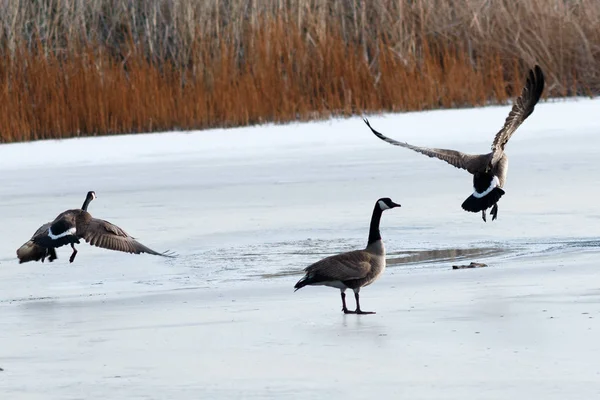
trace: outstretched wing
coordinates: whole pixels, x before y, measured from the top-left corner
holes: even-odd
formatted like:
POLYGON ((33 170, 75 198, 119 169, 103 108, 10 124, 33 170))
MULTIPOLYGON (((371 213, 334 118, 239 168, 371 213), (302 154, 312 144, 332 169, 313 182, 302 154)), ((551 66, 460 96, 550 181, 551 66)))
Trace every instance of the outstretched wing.
POLYGON ((318 281, 341 281, 364 278, 369 272, 371 268, 371 260, 373 255, 363 250, 357 250, 328 257, 317 262, 311 265, 305 269, 307 274, 318 281))
POLYGON ((145 253, 161 256, 172 257, 168 252, 160 253, 153 250, 140 243, 119 227, 107 221, 99 219, 92 218, 83 233, 83 239, 91 245, 107 249, 136 254, 145 253))
POLYGON ((472 173, 474 173, 481 168, 485 168, 486 162, 478 155, 472 155, 453 150, 421 147, 408 144, 409 143, 397 141, 386 136, 372 128, 368 120, 364 117, 364 121, 375 135, 382 140, 394 145, 407 148, 432 158, 436 158, 446 162, 451 165, 458 168, 464 169, 472 173))
POLYGON ((520 96, 516 99, 512 108, 502 128, 495 136, 492 146, 492 150, 494 154, 493 163, 495 163, 501 156, 506 144, 515 131, 534 110, 535 106, 539 100, 543 91, 545 82, 543 73, 540 67, 536 65, 534 69, 530 70, 524 87, 520 96))

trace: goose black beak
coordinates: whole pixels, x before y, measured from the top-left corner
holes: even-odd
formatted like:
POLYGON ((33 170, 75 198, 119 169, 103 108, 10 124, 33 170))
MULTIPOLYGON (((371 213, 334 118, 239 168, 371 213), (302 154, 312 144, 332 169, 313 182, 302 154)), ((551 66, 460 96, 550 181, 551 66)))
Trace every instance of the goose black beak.
POLYGON ((397 203, 392 202, 392 206, 393 208, 397 207, 401 207, 401 205, 397 203))

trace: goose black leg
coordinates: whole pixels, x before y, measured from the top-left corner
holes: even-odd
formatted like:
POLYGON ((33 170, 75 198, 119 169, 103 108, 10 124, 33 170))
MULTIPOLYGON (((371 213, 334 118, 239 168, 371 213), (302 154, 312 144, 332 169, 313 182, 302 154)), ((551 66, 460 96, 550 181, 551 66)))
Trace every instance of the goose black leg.
POLYGON ((355 292, 356 308, 355 314, 375 314, 375 312, 367 311, 362 311, 360 308, 359 297, 359 293, 357 292, 355 292))
POLYGON ((348 310, 346 304, 345 298, 346 296, 344 291, 341 291, 342 304, 343 306, 342 310, 344 313, 345 314, 353 314, 356 312, 348 310))
POLYGON ((54 248, 50 248, 49 251, 49 256, 48 261, 51 262, 57 259, 56 250, 54 248))
POLYGON ((69 260, 71 264, 74 260, 78 251, 75 248, 73 243, 71 243, 71 246, 73 250, 73 252, 69 260))
POLYGON ((496 220, 497 219, 498 207, 496 202, 492 208, 491 212, 490 213, 492 216, 492 221, 496 220))
POLYGON ((486 210, 484 210, 486 209, 482 210, 482 218, 484 222, 487 222, 486 217, 486 210))

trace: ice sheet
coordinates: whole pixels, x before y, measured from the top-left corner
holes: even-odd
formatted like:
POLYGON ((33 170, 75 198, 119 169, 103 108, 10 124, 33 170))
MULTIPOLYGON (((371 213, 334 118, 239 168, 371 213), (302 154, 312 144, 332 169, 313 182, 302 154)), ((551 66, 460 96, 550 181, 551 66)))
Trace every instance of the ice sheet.
MULTIPOLYGON (((468 173, 376 139, 359 118, 286 125, 269 125, 237 129, 48 141, 0 146, 0 368, 0 394, 10 399, 141 398, 396 398, 419 399, 591 398, 600 394, 600 346, 597 338, 600 316, 597 264, 599 245, 600 100, 543 102, 508 143, 509 174, 497 221, 485 223, 477 215, 464 212, 459 205, 473 191, 468 173), (18 264, 14 252, 39 226, 67 208, 80 207, 88 190, 95 190, 99 198, 90 205, 92 215, 116 223, 152 249, 177 251, 177 260, 117 253, 80 244, 76 263, 68 264, 69 249, 62 247, 56 262, 18 264), (373 316, 343 316, 338 291, 325 287, 292 290, 302 268, 327 255, 364 246, 374 200, 386 195, 403 206, 385 213, 381 228, 391 264, 379 281, 361 292, 363 308, 379 312, 373 316), (452 263, 487 262, 487 269, 451 271, 452 263)), ((372 125, 389 136, 423 146, 447 147, 474 153, 487 152, 510 107, 487 108, 369 116, 372 125)))

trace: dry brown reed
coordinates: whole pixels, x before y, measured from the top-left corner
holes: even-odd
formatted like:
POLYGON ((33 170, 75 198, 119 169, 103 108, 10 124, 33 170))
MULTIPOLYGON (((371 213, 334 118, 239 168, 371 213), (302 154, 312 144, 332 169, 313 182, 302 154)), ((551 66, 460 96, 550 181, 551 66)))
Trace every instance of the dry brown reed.
POLYGON ((17 0, 0 4, 0 142, 93 135, 244 125, 270 121, 281 122, 385 110, 415 110, 471 106, 506 101, 522 84, 525 69, 537 62, 545 69, 548 82, 546 96, 595 95, 600 89, 600 2, 594 0, 460 0, 362 0, 148 0, 144 1, 112 0, 17 0))

